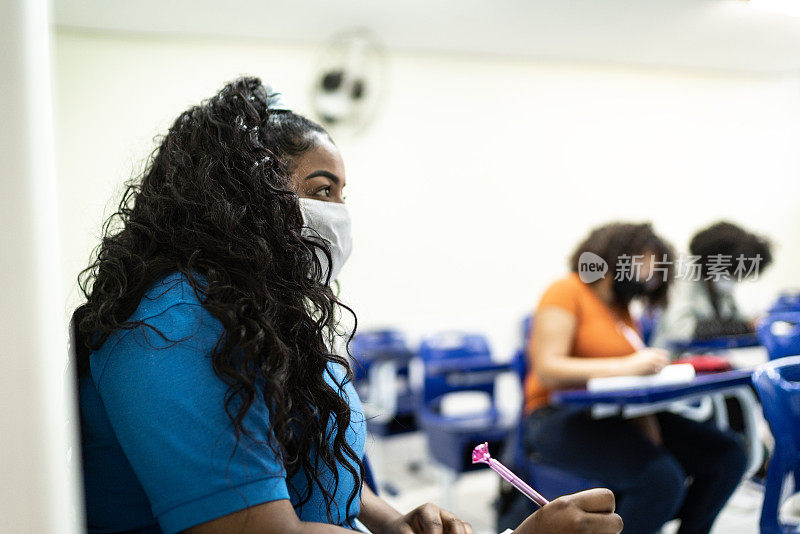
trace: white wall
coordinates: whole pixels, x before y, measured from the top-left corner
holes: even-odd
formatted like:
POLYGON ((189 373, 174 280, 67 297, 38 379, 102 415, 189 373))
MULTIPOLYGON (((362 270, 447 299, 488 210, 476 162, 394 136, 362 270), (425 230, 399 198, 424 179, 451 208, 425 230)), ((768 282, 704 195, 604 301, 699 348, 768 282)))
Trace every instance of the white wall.
MULTIPOLYGON (((344 298, 355 306, 362 325, 399 324, 414 333, 450 326, 478 328, 491 334, 501 358, 511 349, 521 316, 533 306, 545 285, 566 271, 566 257, 590 227, 612 219, 649 220, 681 249, 694 230, 723 216, 770 235, 777 244, 776 263, 761 282, 740 290, 751 308, 763 307, 780 288, 800 285, 800 100, 800 77, 675 71, 481 57, 390 53, 387 104, 364 137, 337 139, 348 167, 348 199, 354 219, 355 251, 342 276, 344 298)), ((257 74, 288 95, 301 111, 308 109, 307 94, 314 75, 315 48, 261 43, 82 34, 60 30, 57 39, 59 169, 62 188, 62 229, 65 245, 64 279, 75 305, 74 279, 96 242, 103 209, 123 181, 154 146, 152 139, 185 107, 213 94, 225 81, 243 73, 257 74)))
POLYGON ((80 454, 77 444, 77 414, 74 391, 74 369, 68 368, 67 333, 62 320, 58 235, 52 230, 58 225, 53 127, 50 4, 45 0, 4 0, 0 5, 0 144, 3 156, 0 172, 0 316, 2 320, 2 343, 0 383, 0 532, 18 534, 79 533, 83 517, 78 481, 80 454))

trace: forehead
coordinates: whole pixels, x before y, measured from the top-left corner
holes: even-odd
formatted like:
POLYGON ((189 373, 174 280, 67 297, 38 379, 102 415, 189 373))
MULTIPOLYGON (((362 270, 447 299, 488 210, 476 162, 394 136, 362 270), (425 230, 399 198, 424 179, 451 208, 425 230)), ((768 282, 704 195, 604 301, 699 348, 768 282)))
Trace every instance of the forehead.
POLYGON ((294 173, 303 176, 317 170, 326 170, 335 174, 342 180, 344 180, 344 164, 339 150, 326 135, 318 133, 314 134, 314 146, 306 152, 299 159, 294 173))

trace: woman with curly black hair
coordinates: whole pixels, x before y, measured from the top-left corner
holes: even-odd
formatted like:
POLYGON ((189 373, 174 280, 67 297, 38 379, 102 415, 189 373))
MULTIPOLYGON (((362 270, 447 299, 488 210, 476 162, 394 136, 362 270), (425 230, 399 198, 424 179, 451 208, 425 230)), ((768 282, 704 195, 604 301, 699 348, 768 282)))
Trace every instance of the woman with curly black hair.
MULTIPOLYGON (((275 95, 256 78, 240 78, 225 86, 216 96, 182 113, 165 135, 143 175, 130 183, 116 213, 108 221, 94 261, 79 279, 87 301, 73 313, 73 336, 78 360, 83 463, 89 532, 189 533, 283 533, 340 532, 356 527, 356 518, 374 532, 472 533, 472 527, 431 503, 402 516, 363 485, 365 422, 346 357, 334 354, 341 311, 352 313, 329 288, 350 252, 349 216, 343 203, 344 167, 338 150, 322 127, 284 108, 275 95)), ((611 492, 600 490, 558 499, 521 524, 517 532, 569 532, 573 523, 595 532, 619 532, 611 492)))
POLYGON ((680 534, 707 533, 744 472, 746 461, 744 451, 733 437, 708 426, 668 412, 629 418, 618 416, 596 419, 589 409, 551 405, 548 400, 550 389, 585 385, 591 378, 627 375, 647 375, 659 372, 669 362, 666 351, 645 347, 630 313, 629 306, 635 298, 650 306, 664 305, 672 277, 674 254, 671 246, 653 230, 651 224, 609 223, 593 230, 577 247, 570 261, 571 274, 553 283, 540 299, 526 349, 530 371, 526 378, 526 451, 543 463, 607 485, 619 496, 619 513, 625 523, 625 531, 635 534, 654 534, 673 517, 681 518, 680 534))
POLYGON ((659 320, 653 340, 654 344, 668 348, 675 343, 754 333, 752 323, 740 311, 733 294, 736 283, 746 280, 755 280, 772 261, 771 246, 767 239, 730 222, 720 221, 696 233, 691 240, 689 248, 692 261, 684 262, 692 267, 677 282, 671 296, 670 304, 659 320))

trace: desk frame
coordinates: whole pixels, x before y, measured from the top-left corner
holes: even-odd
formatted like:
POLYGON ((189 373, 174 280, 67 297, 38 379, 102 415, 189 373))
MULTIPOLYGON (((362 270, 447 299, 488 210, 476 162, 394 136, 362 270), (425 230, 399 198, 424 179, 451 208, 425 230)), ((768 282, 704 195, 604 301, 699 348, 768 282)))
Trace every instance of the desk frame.
POLYGON ((724 398, 736 398, 742 406, 744 432, 749 462, 746 477, 752 476, 763 465, 764 451, 759 437, 757 415, 761 409, 760 405, 750 386, 751 370, 735 370, 729 372, 707 375, 700 375, 691 383, 681 386, 665 386, 616 391, 590 392, 586 390, 559 390, 552 393, 550 398, 554 404, 591 407, 594 418, 600 418, 619 415, 625 418, 630 418, 666 411, 682 411, 675 407, 698 401, 708 404, 708 418, 712 407, 716 409, 716 425, 722 430, 728 429, 724 398))

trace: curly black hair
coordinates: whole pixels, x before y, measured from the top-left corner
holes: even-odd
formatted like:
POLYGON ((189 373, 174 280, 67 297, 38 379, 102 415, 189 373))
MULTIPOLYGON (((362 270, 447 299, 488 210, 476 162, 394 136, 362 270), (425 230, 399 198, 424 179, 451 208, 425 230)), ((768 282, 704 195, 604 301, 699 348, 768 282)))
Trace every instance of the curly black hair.
POLYGON ((129 319, 147 290, 162 277, 176 271, 184 274, 208 311, 225 327, 211 355, 214 373, 229 386, 224 403, 237 439, 251 434, 242 424, 260 389, 270 411, 269 425, 276 442, 269 444, 287 469, 287 481, 302 470, 308 490, 298 493, 301 507, 310 499, 313 484, 322 491, 330 521, 333 499, 339 480, 337 465, 345 466, 356 482, 347 502, 347 511, 357 497, 364 475, 364 463, 344 437, 351 420, 351 408, 341 393, 323 378, 331 362, 347 369, 344 381, 353 379, 347 358, 333 353, 331 348, 342 333, 337 328, 342 308, 355 317, 351 309, 339 301, 329 286, 329 275, 315 252, 320 249, 330 265, 330 249, 324 241, 302 236, 303 221, 291 176, 298 159, 326 132, 319 125, 290 111, 269 109, 271 94, 258 78, 242 77, 227 84, 215 96, 181 113, 159 144, 142 175, 129 181, 117 211, 104 224, 102 241, 93 254, 92 264, 79 275, 79 285, 87 301, 74 312, 72 326, 80 377, 87 375, 90 356, 115 331, 149 326, 129 319), (333 489, 325 486, 317 476, 321 461, 335 476, 333 489))
POLYGON ((692 255, 699 256, 698 261, 702 264, 701 272, 705 278, 708 274, 712 256, 724 256, 726 260, 731 260, 728 268, 719 269, 732 276, 740 261, 745 273, 765 268, 772 263, 771 243, 766 238, 750 232, 735 224, 725 221, 719 221, 695 234, 691 240, 689 248, 692 255), (738 260, 741 255, 742 259, 738 260))
POLYGON ((611 273, 618 264, 622 256, 626 255, 631 257, 651 252, 655 254, 656 261, 666 261, 662 267, 666 269, 665 281, 643 296, 645 303, 652 306, 662 306, 666 304, 669 286, 672 280, 672 266, 675 256, 673 247, 656 233, 650 223, 634 223, 612 222, 594 229, 590 233, 575 249, 569 261, 570 267, 573 272, 579 272, 579 257, 584 252, 592 252, 607 262, 611 273))

